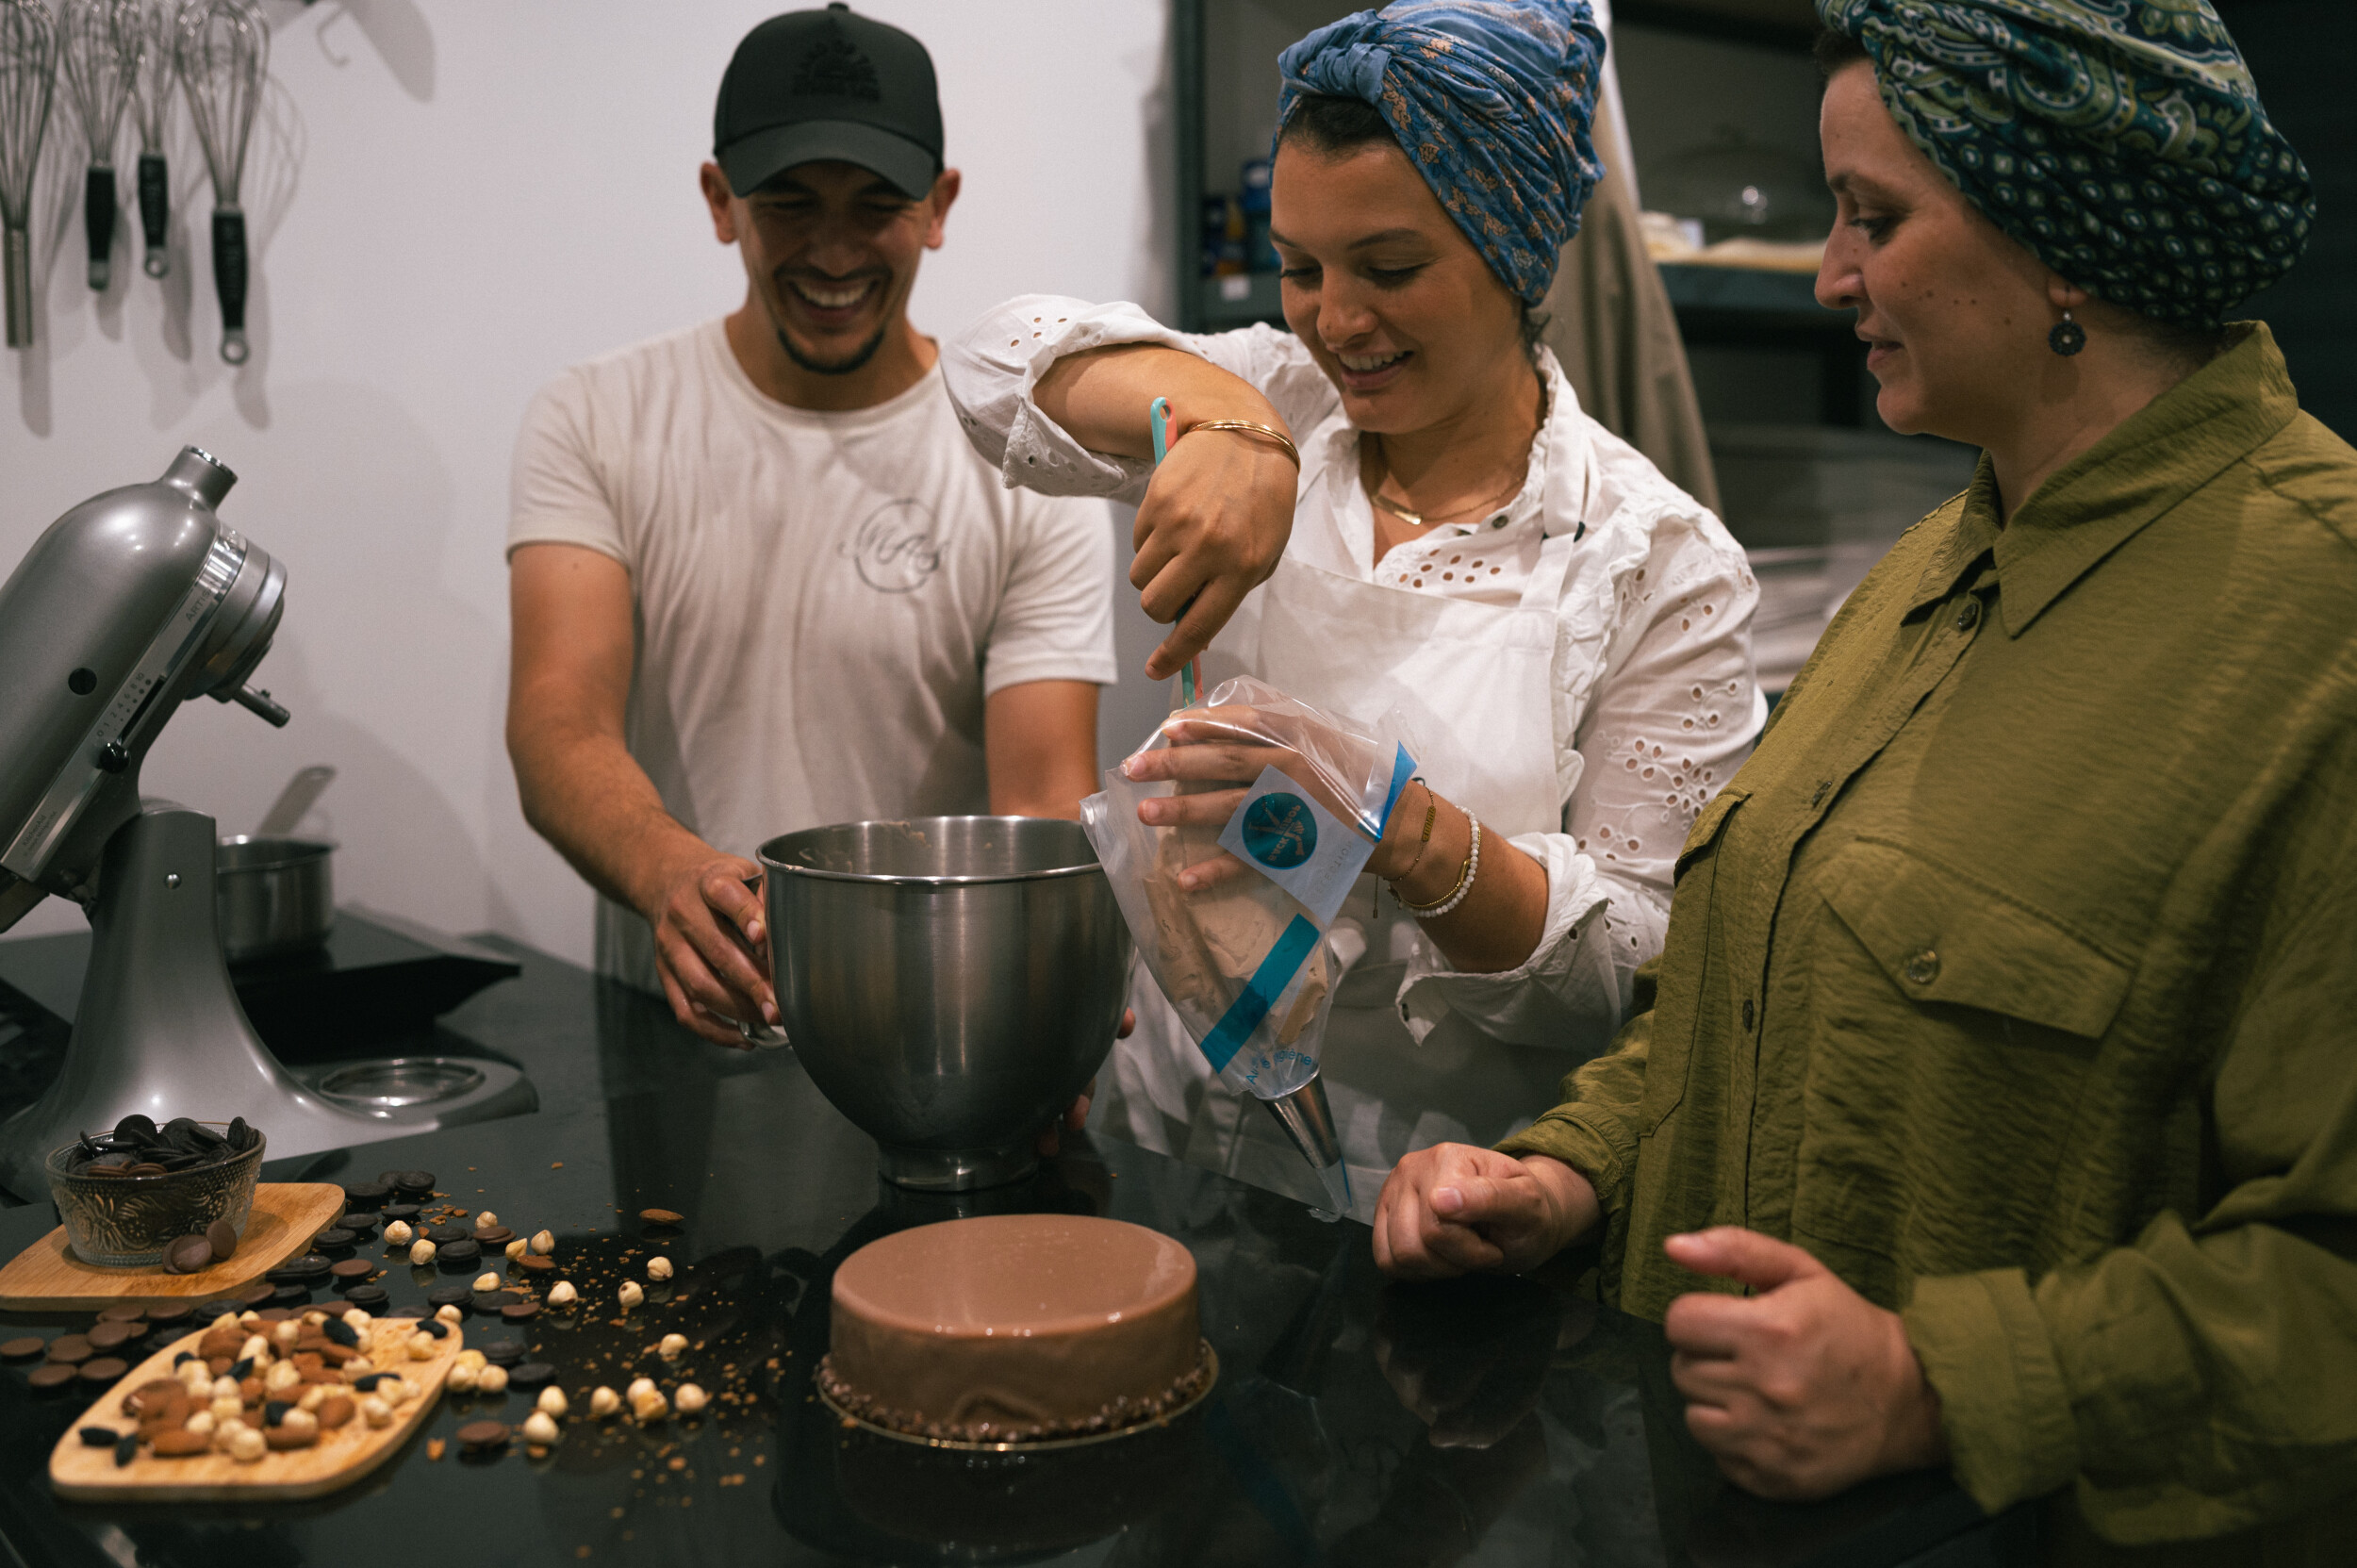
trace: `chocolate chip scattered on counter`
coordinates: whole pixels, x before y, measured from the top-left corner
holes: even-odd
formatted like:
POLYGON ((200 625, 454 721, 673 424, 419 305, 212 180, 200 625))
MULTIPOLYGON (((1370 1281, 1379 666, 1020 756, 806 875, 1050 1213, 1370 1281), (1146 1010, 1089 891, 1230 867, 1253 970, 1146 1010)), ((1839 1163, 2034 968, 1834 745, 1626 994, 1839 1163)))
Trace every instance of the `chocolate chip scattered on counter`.
POLYGON ((473 1294, 470 1305, 476 1312, 488 1314, 497 1312, 503 1308, 521 1302, 526 1298, 517 1292, 508 1289, 489 1292, 477 1292, 473 1294))
POLYGON ((195 1273, 206 1267, 213 1262, 213 1251, 210 1242, 203 1234, 191 1234, 173 1239, 165 1248, 163 1261, 167 1271, 177 1274, 195 1273))
POLYGON ((503 1247, 510 1241, 514 1239, 515 1233, 509 1227, 496 1226, 486 1229, 479 1229, 470 1232, 470 1239, 481 1247, 503 1247))
POLYGON ((290 1306, 307 1305, 310 1300, 311 1291, 307 1284, 298 1282, 279 1285, 273 1291, 271 1298, 278 1303, 290 1306))
POLYGON ((107 1307, 97 1313, 99 1322, 137 1322, 149 1315, 142 1307, 136 1303, 120 1303, 107 1307))
POLYGON ((95 1350, 90 1339, 83 1334, 65 1334, 48 1343, 45 1359, 52 1363, 77 1364, 91 1358, 95 1350))
POLYGON ((554 1259, 544 1255, 527 1252, 514 1260, 515 1263, 531 1272, 537 1273, 552 1270, 557 1266, 554 1259))
POLYGON ((313 1253, 296 1257, 267 1271, 265 1279, 275 1284, 305 1283, 314 1282, 327 1277, 332 1269, 331 1259, 313 1253))
POLYGON ((528 1301, 521 1301, 503 1306, 500 1310, 502 1317, 508 1322, 527 1322, 537 1316, 540 1311, 538 1303, 528 1301))
POLYGON ((360 1232, 338 1226, 322 1230, 312 1238, 311 1247, 317 1253, 332 1253, 351 1250, 360 1239, 360 1232))
POLYGON ((119 1320, 102 1321, 88 1331, 86 1337, 91 1345, 100 1350, 115 1350, 142 1332, 138 1323, 119 1320))
POLYGON ((400 1173, 393 1184, 406 1197, 430 1197, 435 1190, 436 1179, 432 1172, 413 1169, 400 1173))
POLYGON ((388 1295, 383 1286, 372 1284, 362 1284, 354 1286, 344 1293, 343 1299, 350 1305, 371 1311, 385 1303, 388 1295))
POLYGON ((113 1428, 99 1426, 90 1426, 79 1428, 79 1436, 86 1446, 96 1448, 111 1446, 118 1439, 119 1435, 113 1428))
POLYGON ((648 1224, 665 1226, 677 1226, 683 1223, 684 1216, 676 1212, 659 1208, 650 1208, 640 1211, 639 1218, 648 1224))
MULTIPOLYGON (((334 1263, 329 1269, 331 1277, 339 1281, 366 1280, 379 1270, 377 1264, 371 1260, 359 1258, 348 1258, 334 1263)), ((351 1301, 354 1293, 348 1293, 346 1298, 351 1301)))
POLYGON ((437 1309, 449 1305, 465 1306, 470 1301, 472 1295, 471 1287, 456 1284, 437 1287, 426 1295, 426 1300, 429 1306, 437 1309))
POLYGON ((445 1271, 470 1271, 481 1257, 481 1246, 472 1239, 463 1239, 438 1246, 437 1262, 445 1271))
POLYGON ((130 1369, 128 1362, 121 1358, 108 1356, 94 1358, 82 1363, 78 1370, 78 1376, 83 1381, 97 1385, 108 1385, 125 1376, 130 1369))
POLYGON ((486 1420, 468 1423, 458 1427, 455 1435, 463 1447, 474 1451, 485 1451, 503 1445, 508 1442, 510 1434, 509 1428, 503 1423, 486 1420))
POLYGON ((239 1299, 245 1306, 257 1308, 271 1303, 278 1296, 278 1288, 265 1280, 253 1283, 238 1293, 239 1299))
POLYGON ((487 1362, 512 1370, 521 1362, 526 1352, 526 1345, 519 1340, 504 1339, 487 1343, 480 1347, 487 1362))
POLYGON ((379 1207, 391 1198, 393 1189, 390 1183, 383 1180, 346 1184, 343 1189, 349 1207, 373 1209, 379 1207))
POLYGON ((377 1210, 349 1210, 336 1221, 336 1227, 351 1231, 357 1237, 363 1237, 375 1230, 383 1218, 377 1210))
POLYGON ((239 1245, 239 1235, 238 1229, 225 1217, 218 1218, 206 1227, 205 1235, 211 1245, 216 1260, 224 1260, 233 1256, 239 1245))
POLYGON ((510 1385, 524 1390, 536 1389, 553 1381, 557 1374, 554 1366, 545 1362, 522 1362, 513 1367, 510 1373, 510 1385))
POLYGON ((35 1336, 25 1336, 0 1342, 0 1359, 11 1361, 24 1361, 43 1355, 46 1348, 46 1341, 35 1336))
POLYGON ((446 1223, 433 1226, 425 1230, 423 1233, 426 1239, 433 1241, 438 1247, 470 1239, 473 1232, 468 1228, 457 1224, 446 1223))
POLYGON ((158 1303, 144 1310, 144 1317, 152 1326, 162 1326, 185 1322, 193 1315, 193 1308, 186 1302, 158 1303))
POLYGON ((414 1222, 421 1213, 421 1205, 406 1201, 386 1204, 381 1211, 384 1221, 403 1220, 414 1222))
POLYGON ((77 1375, 75 1365, 52 1362, 35 1369, 28 1374, 27 1380, 34 1389, 44 1392, 53 1392, 74 1382, 77 1375))

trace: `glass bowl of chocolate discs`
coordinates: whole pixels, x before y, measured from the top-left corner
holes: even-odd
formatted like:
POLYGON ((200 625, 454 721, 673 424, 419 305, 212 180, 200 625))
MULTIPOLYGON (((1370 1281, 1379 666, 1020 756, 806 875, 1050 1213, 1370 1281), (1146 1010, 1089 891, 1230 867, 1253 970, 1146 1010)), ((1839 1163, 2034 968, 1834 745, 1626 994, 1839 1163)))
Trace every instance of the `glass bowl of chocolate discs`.
POLYGON ((232 1253, 248 1219, 267 1140, 241 1118, 223 1124, 177 1117, 160 1127, 146 1115, 133 1113, 108 1131, 90 1132, 49 1154, 46 1164, 51 1192, 75 1259, 94 1266, 123 1268, 170 1267, 175 1272, 194 1272, 232 1253), (197 1241, 206 1241, 205 1257, 197 1258, 197 1241))

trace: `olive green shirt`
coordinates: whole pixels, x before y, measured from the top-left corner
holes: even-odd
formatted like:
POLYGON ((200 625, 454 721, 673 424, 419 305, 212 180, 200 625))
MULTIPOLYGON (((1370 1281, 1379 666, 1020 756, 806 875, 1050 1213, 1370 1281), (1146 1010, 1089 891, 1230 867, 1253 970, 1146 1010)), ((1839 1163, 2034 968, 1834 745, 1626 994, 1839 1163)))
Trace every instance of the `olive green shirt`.
POLYGON ((2357 1487, 2357 454, 2299 408, 2274 341, 2260 325, 2053 476, 2001 527, 1986 459, 1971 488, 1910 530, 1848 602, 1775 714, 1756 753, 1698 818, 1682 852, 1667 943, 1614 1049, 1564 1081, 1565 1102, 1501 1148, 1558 1156, 1591 1179, 1607 1211, 1602 1285, 1626 1310, 1657 1318, 1679 1293, 1723 1287, 1667 1262, 1665 1236, 1736 1223, 1800 1245, 1903 1321, 1941 1404, 1957 1478, 1987 1510, 2072 1485, 2085 1525, 2120 1543, 2212 1535, 2310 1511, 2357 1487))

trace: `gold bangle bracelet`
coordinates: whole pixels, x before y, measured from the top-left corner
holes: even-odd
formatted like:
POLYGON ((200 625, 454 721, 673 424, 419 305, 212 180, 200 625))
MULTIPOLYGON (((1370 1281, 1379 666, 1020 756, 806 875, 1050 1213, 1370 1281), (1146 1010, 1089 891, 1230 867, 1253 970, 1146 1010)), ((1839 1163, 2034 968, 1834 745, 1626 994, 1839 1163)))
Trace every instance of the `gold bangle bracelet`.
POLYGON ((1235 431, 1267 437, 1277 443, 1293 462, 1298 471, 1303 464, 1294 442, 1282 432, 1268 425, 1252 421, 1229 420, 1201 421, 1189 427, 1180 437, 1199 431, 1235 431))

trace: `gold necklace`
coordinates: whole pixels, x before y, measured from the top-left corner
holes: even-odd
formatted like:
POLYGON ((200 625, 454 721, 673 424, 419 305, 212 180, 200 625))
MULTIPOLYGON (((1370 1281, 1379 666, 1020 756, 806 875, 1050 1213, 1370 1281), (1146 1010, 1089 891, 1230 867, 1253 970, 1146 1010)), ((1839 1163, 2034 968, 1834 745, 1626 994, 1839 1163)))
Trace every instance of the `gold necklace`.
MULTIPOLYGON (((1440 518, 1428 520, 1423 515, 1385 497, 1379 489, 1370 490, 1370 501, 1376 505, 1399 518, 1410 526, 1423 527, 1452 521, 1453 518, 1440 518)), ((1492 496, 1480 506, 1464 509, 1467 514, 1479 514, 1518 493, 1526 481, 1526 473, 1511 482, 1508 487, 1492 496)))

